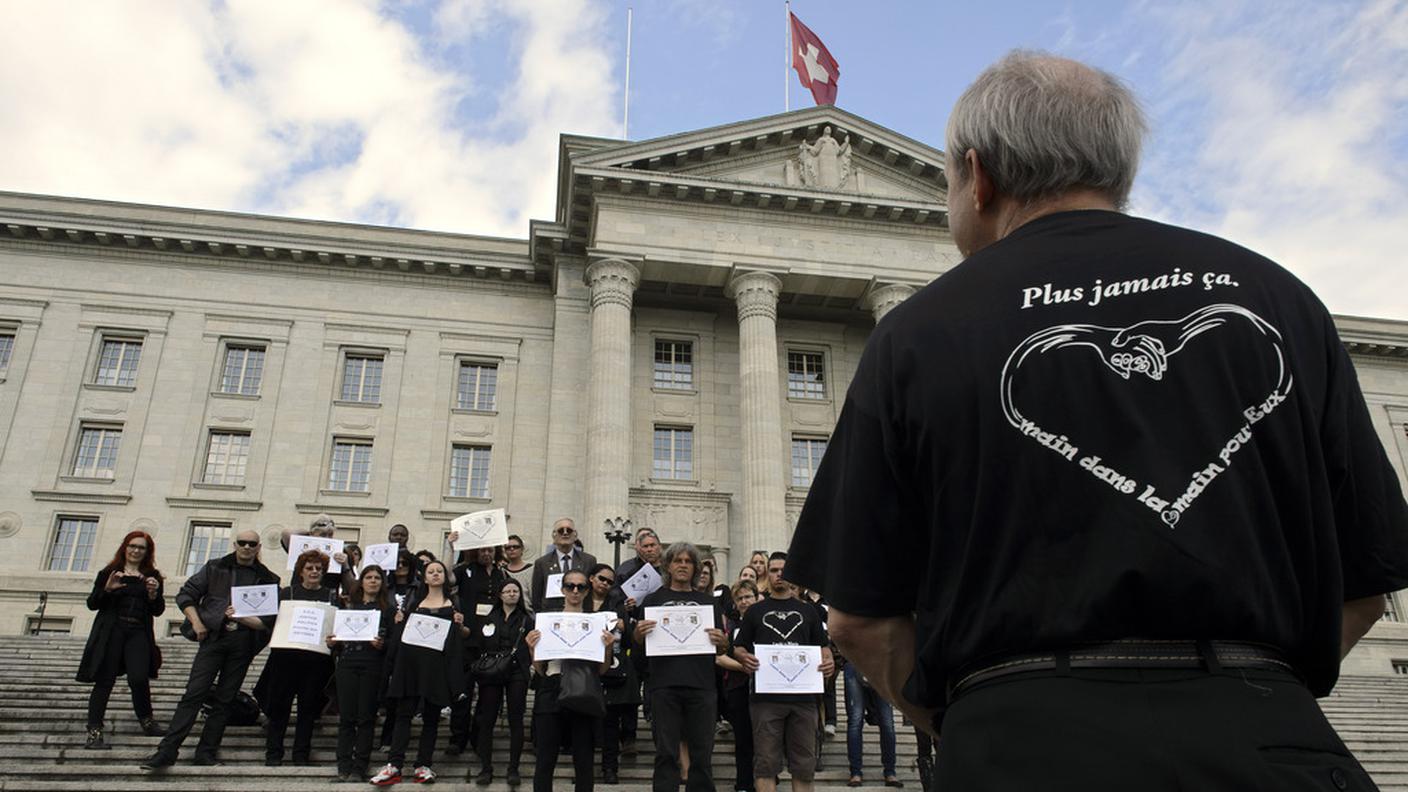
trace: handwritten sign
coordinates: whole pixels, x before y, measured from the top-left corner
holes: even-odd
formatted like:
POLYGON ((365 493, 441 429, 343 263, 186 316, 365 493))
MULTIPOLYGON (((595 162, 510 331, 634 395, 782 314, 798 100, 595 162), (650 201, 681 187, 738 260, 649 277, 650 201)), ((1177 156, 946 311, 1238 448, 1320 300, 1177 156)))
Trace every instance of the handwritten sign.
POLYGON ((326 603, 307 601, 286 600, 279 604, 278 615, 270 645, 274 649, 293 649, 328 654, 332 652, 325 642, 332 629, 336 608, 326 603))

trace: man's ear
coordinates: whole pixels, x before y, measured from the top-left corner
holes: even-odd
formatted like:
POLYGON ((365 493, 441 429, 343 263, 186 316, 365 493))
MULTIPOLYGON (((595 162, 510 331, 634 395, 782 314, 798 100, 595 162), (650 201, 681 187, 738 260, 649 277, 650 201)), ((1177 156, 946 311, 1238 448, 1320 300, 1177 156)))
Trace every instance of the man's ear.
POLYGON ((964 155, 965 163, 969 172, 970 182, 969 195, 964 199, 972 199, 975 212, 981 212, 992 203, 995 192, 995 187, 991 176, 984 167, 975 149, 969 148, 964 155))

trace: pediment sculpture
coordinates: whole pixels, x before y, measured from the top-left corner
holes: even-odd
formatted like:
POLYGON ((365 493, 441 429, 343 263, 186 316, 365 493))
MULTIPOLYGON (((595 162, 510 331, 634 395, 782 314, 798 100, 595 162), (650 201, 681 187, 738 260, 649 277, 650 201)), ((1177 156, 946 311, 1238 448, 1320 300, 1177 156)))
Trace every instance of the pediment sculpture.
POLYGON ((855 177, 851 147, 848 134, 839 142, 833 137, 831 126, 827 125, 817 140, 811 143, 803 141, 798 147, 798 153, 785 164, 784 173, 787 185, 839 190, 853 188, 855 177))

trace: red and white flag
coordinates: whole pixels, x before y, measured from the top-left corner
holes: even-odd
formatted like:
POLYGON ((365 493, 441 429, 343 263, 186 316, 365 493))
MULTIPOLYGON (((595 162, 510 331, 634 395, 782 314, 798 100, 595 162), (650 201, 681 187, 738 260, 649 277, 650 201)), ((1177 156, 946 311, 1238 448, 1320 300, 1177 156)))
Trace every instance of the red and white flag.
POLYGON ((817 105, 835 104, 837 85, 840 75, 839 66, 820 39, 792 13, 790 17, 792 36, 792 65, 798 75, 803 86, 810 89, 817 105))

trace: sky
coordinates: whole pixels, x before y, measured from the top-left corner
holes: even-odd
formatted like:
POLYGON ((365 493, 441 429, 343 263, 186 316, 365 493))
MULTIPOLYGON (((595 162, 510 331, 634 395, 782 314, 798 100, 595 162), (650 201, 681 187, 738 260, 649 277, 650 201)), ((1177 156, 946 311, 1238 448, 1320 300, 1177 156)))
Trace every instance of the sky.
MULTIPOLYGON (((792 109, 811 105, 810 96, 785 69, 785 9, 777 0, 190 0, 0 0, 0 190, 283 215, 524 238, 531 218, 552 218, 558 137, 562 132, 622 137, 627 8, 632 8, 629 138, 639 140, 778 113, 790 80, 792 109)), ((949 107, 979 71, 1013 48, 1038 49, 1080 59, 1119 75, 1136 90, 1149 116, 1152 130, 1131 201, 1131 212, 1216 233, 1266 254, 1295 272, 1338 314, 1408 318, 1408 0, 1222 0, 945 3, 938 0, 797 0, 790 7, 824 42, 841 67, 837 106, 940 149, 949 107)))

